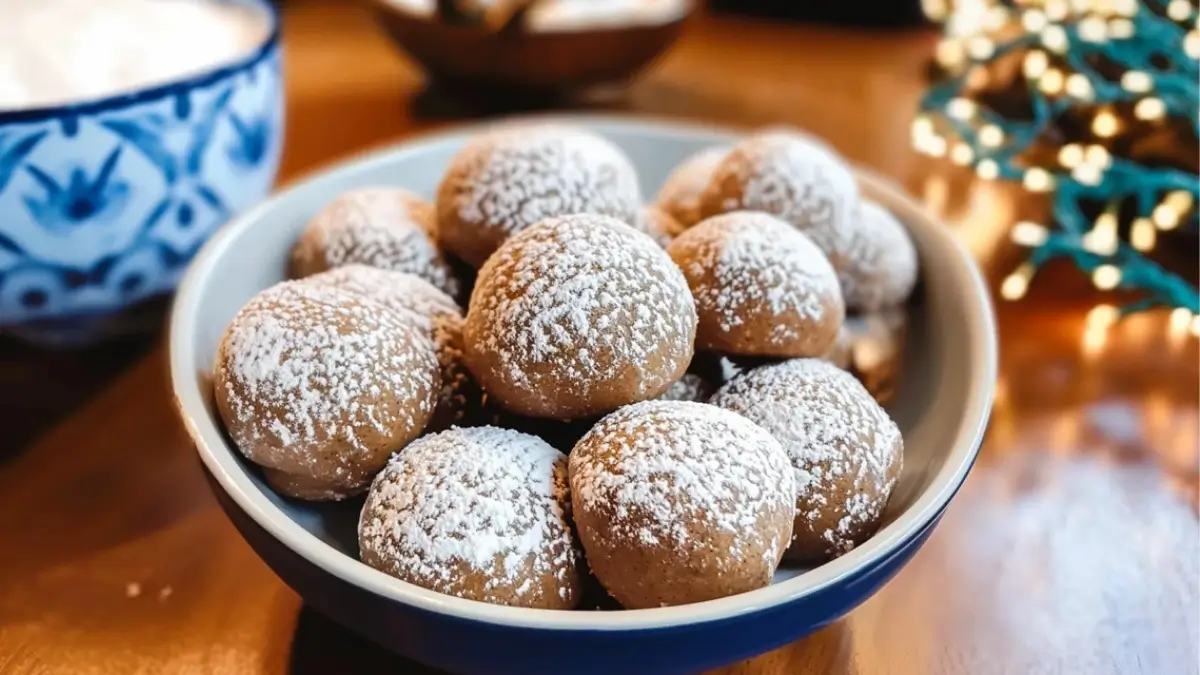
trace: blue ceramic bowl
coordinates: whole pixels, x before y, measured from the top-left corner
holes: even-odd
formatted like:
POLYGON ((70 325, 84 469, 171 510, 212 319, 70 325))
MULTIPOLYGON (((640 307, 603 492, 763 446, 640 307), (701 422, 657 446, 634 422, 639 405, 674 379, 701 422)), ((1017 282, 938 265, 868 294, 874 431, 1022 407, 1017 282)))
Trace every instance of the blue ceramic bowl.
MULTIPOLYGON (((812 570, 782 570, 770 587, 740 595, 681 607, 625 611, 552 611, 502 607, 442 595, 402 582, 360 563, 357 555, 356 524, 361 503, 317 504, 287 500, 273 493, 225 436, 212 399, 209 376, 220 337, 231 318, 253 295, 284 278, 289 247, 315 211, 340 192, 358 186, 394 183, 431 195, 450 158, 477 128, 412 141, 347 163, 303 181, 231 223, 204 248, 181 285, 172 314, 169 343, 171 374, 180 412, 225 511, 258 554, 312 606, 392 650, 451 672, 469 675, 690 674, 779 647, 837 619, 871 595, 908 561, 930 534, 973 463, 990 409, 996 366, 994 327, 987 292, 975 265, 953 235, 889 183, 860 170, 863 192, 886 205, 907 225, 920 254, 924 284, 909 309, 903 371, 889 409, 906 438, 905 467, 879 532, 855 551, 812 570)), ((638 167, 645 194, 652 194, 673 166, 693 151, 734 140, 732 132, 673 124, 581 117, 565 119, 589 127, 625 149, 638 167)))
POLYGON ((235 214, 265 197, 274 182, 280 154, 283 122, 282 79, 278 16, 268 0, 225 0, 255 5, 268 15, 271 25, 267 39, 247 57, 225 67, 127 94, 53 107, 0 111, 0 330, 41 344, 66 345, 90 342, 134 329, 123 310, 152 297, 173 291, 186 265, 209 236, 235 214))

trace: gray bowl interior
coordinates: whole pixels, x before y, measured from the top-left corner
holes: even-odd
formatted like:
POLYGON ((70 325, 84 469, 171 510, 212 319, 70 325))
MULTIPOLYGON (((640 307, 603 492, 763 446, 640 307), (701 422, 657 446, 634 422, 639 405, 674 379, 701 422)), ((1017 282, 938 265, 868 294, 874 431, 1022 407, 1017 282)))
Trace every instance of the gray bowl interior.
MULTIPOLYGON (((207 420, 191 422, 222 426, 209 392, 210 371, 221 335, 236 312, 256 293, 285 278, 286 258, 290 247, 313 213, 343 190, 370 185, 395 185, 432 197, 446 163, 469 135, 465 132, 407 144, 310 179, 243 217, 236 230, 222 241, 222 252, 201 282, 193 336, 172 336, 173 342, 191 340, 189 368, 196 374, 194 382, 175 385, 197 387, 204 392, 207 420)), ((973 341, 965 307, 987 301, 972 297, 977 289, 958 283, 926 283, 921 284, 909 307, 908 334, 898 388, 887 409, 903 431, 906 449, 904 470, 885 517, 885 524, 899 519, 930 486, 954 450, 963 425, 978 423, 971 420, 971 376, 988 351, 973 341)), ((688 155, 706 146, 728 142, 729 134, 711 130, 622 123, 585 122, 629 153, 639 171, 644 195, 652 196, 671 169, 688 155)), ((281 512, 321 540, 349 556, 357 558, 356 529, 359 502, 313 504, 277 497, 228 442, 212 451, 236 457, 254 484, 281 512)), ((859 172, 864 193, 891 208, 909 228, 920 255, 925 281, 950 274, 942 269, 961 264, 961 253, 931 219, 925 218, 893 188, 878 178, 859 172)), ((798 570, 782 570, 775 581, 798 574, 798 570)))

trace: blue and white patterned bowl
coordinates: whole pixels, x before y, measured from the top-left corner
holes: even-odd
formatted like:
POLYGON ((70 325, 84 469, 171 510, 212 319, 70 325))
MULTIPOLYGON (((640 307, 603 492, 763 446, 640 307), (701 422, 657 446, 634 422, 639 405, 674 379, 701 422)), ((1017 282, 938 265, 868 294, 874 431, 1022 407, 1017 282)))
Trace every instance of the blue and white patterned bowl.
MULTIPOLYGON (((908 227, 919 253, 924 283, 908 309, 906 347, 896 392, 887 407, 906 437, 904 469, 878 532, 855 551, 811 570, 780 570, 771 586, 740 595, 679 607, 622 611, 560 611, 502 607, 439 594, 395 579, 358 561, 356 527, 361 500, 335 504, 292 501, 275 494, 226 437, 213 401, 210 373, 221 336, 232 317, 253 295, 286 277, 288 251, 312 214, 342 191, 367 185, 394 184, 431 196, 450 159, 479 128, 475 127, 426 137, 356 159, 299 183, 234 221, 205 247, 184 279, 173 308, 169 340, 171 376, 181 416, 207 471, 219 502, 252 548, 313 607, 394 651, 459 675, 690 675, 784 645, 840 617, 874 593, 908 561, 933 530, 974 462, 991 406, 998 354, 988 293, 977 268, 953 234, 890 183, 859 169, 863 192, 891 210, 908 227)), ((688 125, 625 121, 608 117, 567 117, 612 140, 629 154, 641 176, 643 194, 653 194, 677 162, 703 148, 733 142, 733 132, 688 125)))
POLYGON ((117 96, 45 108, 0 111, 0 330, 46 346, 89 343, 126 330, 120 319, 123 309, 174 290, 186 265, 209 236, 235 214, 265 197, 275 180, 281 149, 283 118, 282 77, 278 17, 269 0, 225 0, 254 5, 269 15, 270 28, 263 44, 238 62, 177 81, 117 96))

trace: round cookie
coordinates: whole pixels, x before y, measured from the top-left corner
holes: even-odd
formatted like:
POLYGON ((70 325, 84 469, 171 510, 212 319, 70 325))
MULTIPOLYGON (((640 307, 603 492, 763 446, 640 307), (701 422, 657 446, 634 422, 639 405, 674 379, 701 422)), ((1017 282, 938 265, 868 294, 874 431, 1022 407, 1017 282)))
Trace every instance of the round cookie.
POLYGON ((543 609, 573 609, 582 594, 581 561, 570 523, 570 501, 566 456, 536 437, 497 427, 456 428, 419 439, 394 457, 372 484, 359 520, 359 545, 362 562, 400 579, 440 593, 494 604, 543 609))
POLYGON ((700 199, 700 213, 703 218, 738 210, 754 210, 772 214, 806 234, 835 263, 847 247, 852 226, 852 211, 859 199, 858 187, 851 169, 826 146, 798 134, 780 130, 773 130, 753 135, 738 143, 717 166, 700 199))
POLYGON ((655 197, 655 203, 685 229, 694 225, 702 219, 700 211, 700 196, 708 185, 715 170, 729 151, 729 147, 712 147, 697 152, 687 158, 670 173, 655 197))
POLYGON ((834 270, 823 254, 806 236, 773 216, 757 212, 737 211, 707 219, 674 239, 666 251, 685 274, 695 300, 699 319, 695 348, 733 355, 769 357, 815 356, 824 354, 834 341, 846 314, 834 270))
POLYGON ((662 209, 656 206, 649 205, 640 208, 636 220, 631 224, 634 228, 648 235, 661 247, 665 248, 675 236, 685 229, 671 216, 662 209))
POLYGON ((918 265, 916 251, 906 229, 890 212, 874 202, 863 199, 855 210, 850 240, 846 250, 835 264, 847 308, 855 311, 872 312, 903 303, 911 293, 916 282, 918 265))
POLYGON ((290 277, 299 278, 349 264, 359 264, 415 274, 453 297, 460 297, 462 286, 451 266, 436 246, 436 215, 432 206, 416 195, 402 188, 363 188, 342 194, 317 213, 293 247, 290 260, 290 277))
POLYGON ((264 468, 267 481, 280 493, 305 499, 341 499, 363 491, 391 454, 419 436, 431 417, 441 382, 434 347, 428 337, 398 314, 347 291, 324 284, 294 281, 277 284, 254 297, 233 319, 220 344, 213 378, 216 405, 233 441, 248 459, 264 468))
POLYGON ((791 461, 796 480, 795 520, 792 540, 784 559, 799 562, 816 562, 848 552, 874 534, 902 469, 904 443, 898 427, 852 375, 821 359, 796 359, 752 370, 722 387, 709 403, 737 412, 760 425, 781 442, 791 461))
POLYGON ((481 386, 506 409, 522 415, 570 420, 606 413, 622 405, 657 397, 682 375, 691 359, 696 323, 695 306, 685 278, 666 253, 647 236, 608 216, 582 214, 544 220, 509 239, 482 267, 470 303, 464 333, 467 364, 481 386))
POLYGON ((688 401, 701 403, 705 402, 716 390, 708 381, 698 374, 691 372, 686 372, 683 376, 670 386, 664 393, 659 396, 657 400, 670 401, 688 401))
POLYGON ((330 284, 363 296, 402 314, 432 339, 437 354, 442 384, 434 414, 426 426, 426 432, 442 430, 453 425, 468 425, 480 419, 485 409, 483 393, 471 375, 464 361, 462 331, 464 319, 462 310, 452 298, 415 275, 361 265, 347 265, 307 278, 313 282, 330 284))
POLYGON ((452 160, 437 192, 437 211, 442 244, 471 266, 478 267, 509 237, 546 218, 578 213, 591 213, 612 216, 626 223, 634 223, 641 203, 636 171, 620 149, 595 134, 566 126, 550 124, 508 124, 473 139, 452 160))
POLYGON ((680 605, 728 596, 768 586, 791 534, 795 495, 794 479, 785 454, 775 438, 745 418, 714 406, 691 402, 649 401, 622 408, 603 419, 576 445, 569 457, 573 510, 577 529, 593 574, 626 609, 680 605))

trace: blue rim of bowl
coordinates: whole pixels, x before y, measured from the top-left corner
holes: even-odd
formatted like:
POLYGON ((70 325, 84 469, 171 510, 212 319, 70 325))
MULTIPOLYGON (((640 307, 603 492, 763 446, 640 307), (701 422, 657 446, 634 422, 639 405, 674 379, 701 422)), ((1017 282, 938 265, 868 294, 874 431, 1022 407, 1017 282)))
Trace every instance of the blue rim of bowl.
POLYGON ((234 0, 233 4, 254 5, 260 8, 267 16, 270 26, 267 36, 260 45, 246 56, 225 65, 210 69, 179 79, 137 90, 98 98, 50 106, 6 110, 0 109, 0 125, 12 123, 27 123, 54 119, 66 116, 84 116, 157 100, 176 94, 180 91, 206 86, 255 67, 265 58, 271 55, 279 45, 281 37, 281 21, 278 10, 270 0, 234 0))
MULTIPOLYGON (((968 287, 978 310, 969 314, 965 340, 978 346, 975 374, 967 395, 967 413, 960 422, 948 460, 910 507, 859 547, 845 555, 785 581, 739 595, 682 606, 614 612, 579 612, 499 606, 442 594, 393 578, 330 546, 286 516, 249 477, 219 428, 210 421, 205 392, 196 384, 194 338, 196 326, 195 310, 211 268, 243 230, 294 192, 314 181, 363 171, 448 142, 464 140, 490 125, 481 123, 418 135, 395 145, 347 157, 332 165, 306 174, 279 193, 230 222, 204 245, 182 280, 170 313, 168 344, 169 367, 176 407, 203 463, 232 501, 276 540, 325 572, 382 598, 436 614, 503 627, 553 631, 628 631, 674 629, 728 620, 802 599, 852 578, 901 549, 943 512, 974 466, 990 416, 997 373, 997 341, 993 309, 984 277, 961 241, 890 181, 856 165, 855 176, 891 208, 899 209, 902 222, 921 221, 921 227, 940 231, 953 254, 953 283, 968 287)), ((745 130, 637 116, 552 114, 532 117, 583 125, 603 133, 605 128, 669 136, 704 137, 713 145, 731 143, 745 130)))

